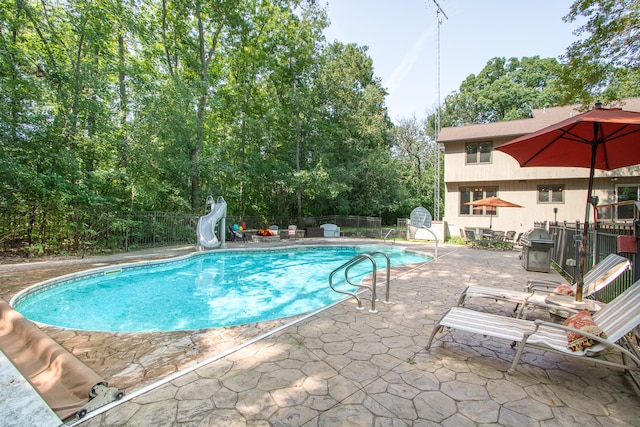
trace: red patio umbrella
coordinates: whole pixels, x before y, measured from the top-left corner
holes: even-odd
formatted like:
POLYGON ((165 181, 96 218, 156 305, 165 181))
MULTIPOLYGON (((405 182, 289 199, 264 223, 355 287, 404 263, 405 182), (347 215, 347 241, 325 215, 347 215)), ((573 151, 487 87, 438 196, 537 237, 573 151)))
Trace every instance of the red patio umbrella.
POLYGON ((577 285, 576 301, 582 301, 582 290, 587 240, 589 207, 592 194, 594 173, 595 169, 610 170, 640 164, 640 113, 615 109, 605 109, 596 104, 596 108, 542 129, 515 139, 496 148, 514 157, 522 167, 539 166, 590 167, 584 225, 577 285))
MULTIPOLYGON (((491 196, 483 199, 475 200, 477 201, 466 202, 465 205, 478 206, 491 207, 495 208, 498 207, 512 207, 523 208, 519 205, 511 202, 506 201, 495 196, 491 196)), ((494 209, 490 209, 490 230, 492 227, 492 217, 494 209)))

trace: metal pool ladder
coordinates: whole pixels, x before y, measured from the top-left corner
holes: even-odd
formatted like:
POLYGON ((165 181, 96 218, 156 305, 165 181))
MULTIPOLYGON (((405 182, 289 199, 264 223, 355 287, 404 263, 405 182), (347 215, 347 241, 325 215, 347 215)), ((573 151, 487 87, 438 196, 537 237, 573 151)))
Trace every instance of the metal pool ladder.
POLYGON ((377 313, 375 305, 377 298, 376 294, 377 276, 377 265, 374 256, 380 254, 384 256, 386 260, 386 286, 385 299, 384 303, 390 303, 390 259, 386 253, 379 251, 375 251, 368 254, 359 254, 331 272, 329 279, 330 287, 336 292, 351 296, 357 300, 358 305, 357 309, 361 310, 364 308, 360 299, 356 292, 351 292, 338 289, 334 286, 333 279, 337 272, 344 271, 346 282, 351 285, 363 289, 371 289, 371 308, 368 312, 377 313), (367 285, 360 283, 356 283, 352 282, 349 276, 350 269, 355 266, 366 260, 372 261, 372 280, 371 285, 367 285))

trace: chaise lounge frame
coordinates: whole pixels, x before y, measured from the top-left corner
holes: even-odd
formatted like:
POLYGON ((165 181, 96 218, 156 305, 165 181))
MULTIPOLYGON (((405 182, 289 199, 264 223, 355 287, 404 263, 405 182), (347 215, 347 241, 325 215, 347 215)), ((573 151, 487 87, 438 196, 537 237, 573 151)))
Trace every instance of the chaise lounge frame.
MULTIPOLYGON (((517 313, 516 317, 521 318, 526 305, 548 307, 546 300, 547 296, 561 283, 553 281, 537 281, 529 280, 524 291, 520 291, 480 285, 470 285, 461 293, 457 305, 462 308, 468 298, 487 298, 516 304, 513 311, 517 313)), ((606 287, 631 267, 630 261, 626 258, 616 254, 610 254, 597 264, 583 277, 583 297, 589 297, 606 287)), ((575 293, 576 284, 570 286, 575 293)))
POLYGON ((436 334, 446 328, 450 328, 512 341, 518 347, 512 363, 507 372, 512 375, 515 371, 526 346, 595 362, 608 366, 622 369, 628 373, 638 388, 640 388, 640 382, 631 372, 640 368, 640 353, 630 334, 640 323, 640 281, 638 281, 593 316, 593 320, 605 333, 608 338, 603 338, 566 326, 538 319, 534 321, 498 315, 460 307, 451 307, 435 325, 425 349, 430 349, 436 334), (579 351, 572 351, 567 348, 567 331, 572 331, 592 339, 596 345, 579 351), (608 348, 620 351, 622 363, 591 357, 600 353, 608 348))

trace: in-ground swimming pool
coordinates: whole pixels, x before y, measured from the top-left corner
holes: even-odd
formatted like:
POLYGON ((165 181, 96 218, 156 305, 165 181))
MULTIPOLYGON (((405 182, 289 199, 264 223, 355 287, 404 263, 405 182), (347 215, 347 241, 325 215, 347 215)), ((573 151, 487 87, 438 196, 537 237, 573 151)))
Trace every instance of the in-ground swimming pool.
MULTIPOLYGON (((341 247, 309 247, 252 251, 219 251, 192 255, 172 260, 104 268, 60 278, 34 286, 15 296, 12 305, 31 321, 72 329, 115 332, 169 331, 209 328, 243 324, 292 316, 310 312, 344 299, 345 295, 334 292, 329 288, 328 279, 331 272, 358 254, 381 250, 389 256, 392 266, 420 263, 432 260, 429 255, 388 246, 367 246, 341 247)), ((353 282, 371 272, 371 262, 363 262, 359 272, 356 267, 348 276, 353 282)), ((386 267, 386 260, 380 255, 375 257, 379 269, 386 267)), ((347 282, 338 280, 337 287, 347 290, 354 290, 347 282)))

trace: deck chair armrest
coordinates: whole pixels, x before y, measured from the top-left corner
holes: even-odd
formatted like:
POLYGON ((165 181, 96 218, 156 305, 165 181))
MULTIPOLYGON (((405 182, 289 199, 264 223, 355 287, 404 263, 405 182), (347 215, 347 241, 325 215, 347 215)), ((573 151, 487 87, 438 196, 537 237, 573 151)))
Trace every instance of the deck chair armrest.
POLYGON ((568 295, 560 292, 554 292, 555 288, 551 288, 549 289, 533 289, 531 290, 531 294, 532 296, 538 294, 544 294, 548 296, 557 295, 566 295, 564 296, 568 295))
POLYGON ((578 329, 555 323, 545 321, 538 319, 534 321, 536 325, 536 331, 541 326, 553 328, 561 330, 574 332, 591 339, 596 343, 600 343, 609 348, 614 348, 631 359, 635 363, 637 367, 640 367, 640 359, 637 353, 630 351, 626 348, 608 339, 595 335, 586 332, 578 329))
POLYGON ((562 330, 566 332, 573 332, 603 344, 609 347, 618 348, 616 349, 622 350, 622 348, 614 342, 602 337, 586 332, 582 330, 560 324, 537 319, 535 322, 538 327, 543 326, 557 329, 562 330))
POLYGON ((525 287, 525 291, 529 292, 533 292, 536 290, 542 291, 555 289, 558 286, 562 284, 562 282, 555 281, 551 280, 529 280, 525 287))

